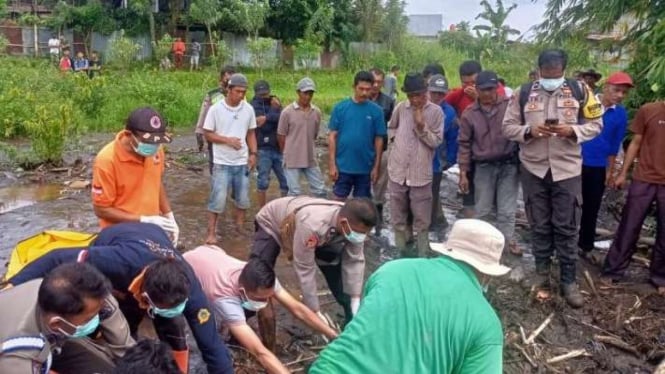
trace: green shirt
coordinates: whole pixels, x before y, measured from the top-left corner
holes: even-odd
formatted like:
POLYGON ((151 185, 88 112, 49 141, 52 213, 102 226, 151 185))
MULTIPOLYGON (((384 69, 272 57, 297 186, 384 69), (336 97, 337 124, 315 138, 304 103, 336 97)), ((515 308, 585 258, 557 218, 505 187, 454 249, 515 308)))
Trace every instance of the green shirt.
POLYGON ((484 296, 479 283, 471 267, 462 262, 445 257, 432 259, 408 259, 391 261, 380 267, 368 280, 360 310, 341 335, 326 348, 311 368, 309 374, 368 373, 388 374, 465 373, 501 374, 502 370, 503 333, 498 317, 484 296))

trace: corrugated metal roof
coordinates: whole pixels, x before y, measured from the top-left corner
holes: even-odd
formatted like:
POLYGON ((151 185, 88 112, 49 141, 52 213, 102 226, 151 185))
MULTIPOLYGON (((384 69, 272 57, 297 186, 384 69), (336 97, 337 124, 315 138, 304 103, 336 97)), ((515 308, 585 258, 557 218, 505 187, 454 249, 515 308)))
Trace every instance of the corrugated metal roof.
POLYGON ((409 20, 407 29, 410 34, 422 37, 436 37, 443 28, 443 18, 442 14, 418 14, 414 15, 408 15, 409 20))

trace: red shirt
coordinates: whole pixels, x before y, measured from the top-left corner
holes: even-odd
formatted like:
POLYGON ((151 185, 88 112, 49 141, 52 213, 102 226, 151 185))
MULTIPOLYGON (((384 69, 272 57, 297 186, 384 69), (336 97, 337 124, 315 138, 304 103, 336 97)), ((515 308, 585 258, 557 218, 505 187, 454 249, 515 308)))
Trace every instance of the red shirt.
POLYGON ((60 59, 59 67, 61 71, 70 71, 71 69, 71 61, 69 57, 65 56, 60 59))
MULTIPOLYGON (((446 96, 445 101, 455 109, 459 118, 466 108, 473 104, 476 100, 464 93, 464 87, 459 87, 450 91, 446 96)), ((499 84, 497 91, 499 95, 505 97, 505 90, 503 85, 499 84)))
POLYGON ((173 45, 173 52, 180 55, 184 54, 186 49, 185 43, 182 41, 175 41, 173 45))

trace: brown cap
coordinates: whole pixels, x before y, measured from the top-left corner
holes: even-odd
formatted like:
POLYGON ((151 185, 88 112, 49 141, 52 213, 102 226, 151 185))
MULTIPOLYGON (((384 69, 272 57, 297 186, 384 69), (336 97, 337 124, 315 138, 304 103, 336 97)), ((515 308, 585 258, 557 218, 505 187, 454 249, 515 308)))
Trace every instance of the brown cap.
POLYGON ((156 144, 170 143, 172 139, 170 135, 165 132, 167 127, 166 123, 160 114, 155 110, 149 107, 142 107, 134 110, 129 116, 126 123, 126 129, 136 134, 138 140, 145 143, 156 144))

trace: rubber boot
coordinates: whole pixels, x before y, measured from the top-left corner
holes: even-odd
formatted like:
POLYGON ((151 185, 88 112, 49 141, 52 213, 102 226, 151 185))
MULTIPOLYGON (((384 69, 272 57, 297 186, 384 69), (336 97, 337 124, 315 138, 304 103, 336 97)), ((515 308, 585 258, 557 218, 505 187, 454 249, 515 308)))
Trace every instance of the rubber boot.
POLYGON ((413 253, 412 252, 407 244, 407 235, 406 231, 400 231, 396 230, 394 234, 395 236, 395 245, 400 253, 400 257, 404 258, 413 257, 413 253))
POLYGON ((407 245, 411 246, 415 244, 415 238, 414 238, 412 225, 409 223, 406 228, 406 241, 407 245))
POLYGON ((579 289, 577 283, 571 283, 567 284, 561 284, 561 293, 564 298, 569 305, 574 308, 581 308, 584 304, 584 298, 579 289))
POLYGON ((188 373, 189 354, 189 350, 187 349, 188 350, 178 351, 173 351, 173 356, 176 363, 178 367, 181 371, 184 374, 188 373))
POLYGON ((416 234, 417 257, 422 258, 427 258, 429 253, 429 238, 428 233, 429 232, 425 231, 424 232, 420 232, 416 234))
POLYGON ((375 227, 375 233, 376 237, 381 235, 381 231, 383 227, 383 204, 376 204, 377 214, 377 224, 375 227))

